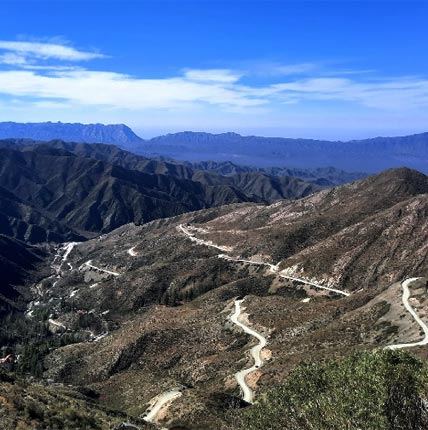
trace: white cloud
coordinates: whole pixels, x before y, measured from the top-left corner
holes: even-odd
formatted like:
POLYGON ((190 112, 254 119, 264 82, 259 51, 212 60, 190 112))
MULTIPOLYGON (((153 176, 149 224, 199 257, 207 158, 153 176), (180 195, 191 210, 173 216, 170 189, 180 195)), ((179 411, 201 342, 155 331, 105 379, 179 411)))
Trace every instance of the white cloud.
POLYGON ((297 63, 299 64, 276 65, 271 66, 271 74, 280 75, 290 75, 306 73, 312 71, 316 69, 316 65, 312 63, 297 63))
POLYGON ((101 54, 78 50, 60 41, 24 42, 0 41, 0 63, 6 66, 0 72, 0 94, 3 111, 5 100, 15 100, 10 105, 16 111, 50 114, 56 119, 65 119, 69 112, 92 117, 107 115, 120 117, 124 123, 128 117, 145 117, 161 123, 173 118, 178 122, 188 121, 186 117, 195 119, 195 125, 221 119, 222 123, 254 122, 256 117, 266 124, 273 118, 279 123, 285 123, 285 115, 290 122, 291 114, 302 112, 309 116, 314 103, 332 110, 337 109, 338 102, 352 104, 354 111, 361 110, 372 114, 373 109, 383 112, 416 112, 428 108, 428 79, 418 77, 374 78, 363 71, 329 71, 312 63, 281 64, 277 63, 260 64, 238 70, 225 68, 185 69, 173 77, 150 79, 115 72, 90 70, 78 66, 78 62, 105 57, 101 54))
POLYGON ((322 100, 326 101, 330 100, 354 102, 367 107, 389 110, 404 110, 415 109, 423 107, 428 107, 428 79, 423 79, 417 78, 393 78, 377 79, 369 81, 360 81, 342 78, 312 78, 303 80, 299 80, 273 85, 279 94, 291 96, 301 101, 310 100, 322 100))
POLYGON ((185 73, 186 78, 192 81, 208 82, 229 83, 234 83, 238 81, 244 74, 236 72, 226 69, 194 69, 192 70, 186 70, 185 73))
POLYGON ((32 70, 16 70, 0 71, 0 93, 15 97, 29 97, 47 101, 64 102, 77 106, 102 106, 115 109, 133 110, 203 108, 204 105, 211 105, 221 109, 241 111, 262 106, 272 107, 280 103, 304 103, 310 101, 338 101, 352 102, 366 107, 387 110, 406 110, 428 107, 428 80, 419 78, 391 79, 364 81, 333 77, 326 77, 289 80, 281 83, 262 86, 240 85, 239 75, 231 70, 188 70, 182 75, 161 79, 142 79, 119 73, 77 69, 44 71, 32 70))
POLYGON ((105 57, 101 54, 92 52, 80 51, 72 47, 61 44, 53 43, 26 42, 20 41, 12 41, 0 40, 0 50, 6 51, 10 53, 9 55, 19 56, 21 58, 31 58, 44 60, 51 59, 76 62, 77 61, 85 61, 105 57))
POLYGON ((79 70, 53 72, 47 75, 29 71, 0 71, 0 92, 11 96, 32 97, 43 99, 60 99, 83 105, 100 105, 123 109, 157 109, 184 108, 187 104, 200 103, 240 107, 245 106, 249 107, 267 103, 267 100, 254 96, 246 91, 216 82, 197 82, 182 76, 163 79, 140 79, 119 73, 79 70))
POLYGON ((26 59, 24 56, 14 53, 6 52, 8 53, 1 54, 0 57, 0 64, 12 65, 17 66, 22 66, 26 64, 26 59))

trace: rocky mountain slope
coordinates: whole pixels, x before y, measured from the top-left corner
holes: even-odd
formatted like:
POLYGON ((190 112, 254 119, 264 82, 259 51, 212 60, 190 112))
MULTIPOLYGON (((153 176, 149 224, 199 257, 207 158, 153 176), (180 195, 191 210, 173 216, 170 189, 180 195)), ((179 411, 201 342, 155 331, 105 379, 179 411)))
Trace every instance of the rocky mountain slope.
POLYGON ((145 423, 141 420, 134 420, 133 423, 129 422, 126 414, 100 406, 94 399, 90 397, 91 392, 80 391, 56 385, 50 386, 46 384, 32 384, 0 369, 0 389, 2 394, 0 400, 0 425, 3 430, 31 430, 44 428, 49 429, 78 430, 91 429, 95 430, 132 429, 155 429, 155 427, 145 423))
POLYGON ((244 201, 269 202, 283 198, 296 198, 310 194, 320 189, 317 185, 307 183, 296 178, 284 177, 278 178, 256 173, 251 173, 227 177, 201 172, 194 172, 183 167, 146 160, 112 147, 101 145, 75 145, 59 143, 55 145, 10 145, 10 141, 6 141, 0 151, 0 193, 2 197, 0 205, 1 233, 32 243, 78 240, 111 230, 129 222, 142 223, 198 209, 244 201), (75 153, 67 151, 63 146, 74 149, 75 153))
POLYGON ((28 289, 22 287, 26 284, 30 284, 32 280, 37 279, 34 272, 39 272, 38 277, 42 277, 44 261, 47 256, 47 252, 39 248, 32 247, 6 236, 0 235, 0 271, 1 275, 0 292, 0 318, 14 310, 24 310, 31 295, 28 289))
MULTIPOLYGON (((44 376, 59 383, 83 385, 97 393, 101 403, 111 408, 118 408, 135 417, 146 416, 160 394, 180 389, 181 395, 163 406, 155 421, 170 428, 197 429, 236 429, 243 401, 234 374, 255 364, 248 351, 255 343, 254 338, 245 334, 231 319, 236 297, 244 298, 242 321, 266 337, 267 345, 262 351, 263 366, 248 376, 247 382, 257 399, 284 380, 292 369, 304 359, 342 357, 354 350, 377 348, 420 340, 420 328, 402 302, 401 280, 406 277, 422 277, 411 284, 412 306, 426 323, 426 274, 428 267, 425 250, 428 239, 425 225, 428 203, 428 177, 408 169, 396 169, 296 201, 275 203, 269 206, 245 203, 207 209, 151 222, 141 226, 126 225, 101 237, 59 249, 51 263, 56 272, 37 285, 38 298, 30 307, 35 321, 48 313, 48 329, 64 340, 63 346, 47 349, 43 339, 34 343, 31 354, 43 363, 44 376)), ((427 357, 426 348, 422 346, 411 348, 418 356, 427 357)), ((29 352, 21 351, 25 360, 29 352)))
POLYGON ((353 173, 331 167, 307 169, 272 167, 263 168, 261 167, 238 165, 229 161, 224 162, 206 161, 198 162, 183 162, 183 164, 194 169, 207 171, 220 174, 226 176, 232 176, 236 174, 254 172, 264 173, 271 176, 292 176, 322 186, 336 186, 355 181, 363 178, 368 175, 364 173, 353 173))
POLYGON ((329 284, 354 289, 370 283, 387 283, 418 270, 423 272, 428 261, 424 252, 426 240, 425 221, 427 214, 428 177, 418 172, 407 169, 393 169, 351 184, 325 191, 295 202, 280 202, 265 208, 259 206, 241 209, 207 223, 202 237, 226 246, 233 246, 238 254, 248 256, 260 254, 267 256, 272 263, 278 263, 290 273, 321 280, 329 284))

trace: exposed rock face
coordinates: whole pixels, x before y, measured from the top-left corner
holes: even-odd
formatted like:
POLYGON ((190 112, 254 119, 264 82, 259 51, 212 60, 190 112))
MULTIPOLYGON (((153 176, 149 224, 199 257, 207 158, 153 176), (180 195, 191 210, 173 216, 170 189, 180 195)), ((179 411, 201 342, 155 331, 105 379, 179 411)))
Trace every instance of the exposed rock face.
POLYGON ((208 233, 201 235, 221 245, 234 245, 236 253, 243 255, 269 255, 273 263, 278 263, 289 275, 298 274, 333 285, 354 288, 366 287, 376 283, 386 284, 411 273, 423 273, 428 267, 428 261, 425 250, 427 240, 426 219, 428 212, 428 177, 418 172, 404 168, 390 170, 354 183, 320 193, 298 201, 290 202, 279 202, 267 207, 243 207, 203 224, 208 233))

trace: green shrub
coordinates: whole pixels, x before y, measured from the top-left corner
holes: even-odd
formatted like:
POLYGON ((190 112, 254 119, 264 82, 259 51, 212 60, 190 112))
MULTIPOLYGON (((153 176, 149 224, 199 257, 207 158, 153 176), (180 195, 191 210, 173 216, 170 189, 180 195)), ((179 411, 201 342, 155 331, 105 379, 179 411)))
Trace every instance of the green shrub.
POLYGON ((329 361, 325 363, 303 363, 296 368, 282 385, 266 394, 256 405, 247 409, 243 414, 241 428, 247 430, 418 430, 428 429, 428 416, 422 400, 428 392, 428 365, 405 352, 395 351, 358 352, 341 361, 329 361))

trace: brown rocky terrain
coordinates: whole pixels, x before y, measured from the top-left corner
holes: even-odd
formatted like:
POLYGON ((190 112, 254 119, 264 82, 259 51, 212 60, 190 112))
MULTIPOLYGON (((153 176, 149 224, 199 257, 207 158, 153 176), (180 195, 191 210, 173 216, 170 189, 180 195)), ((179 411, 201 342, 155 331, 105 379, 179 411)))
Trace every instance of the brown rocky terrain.
MULTIPOLYGON (((142 226, 127 225, 105 235, 73 246, 66 257, 64 247, 52 263, 56 274, 37 285, 38 303, 32 304, 33 318, 48 312, 50 328, 60 338, 73 333, 73 341, 44 355, 44 377, 62 383, 91 388, 103 405, 126 412, 136 418, 144 416, 151 400, 161 393, 179 387, 183 394, 162 408, 157 421, 170 428, 199 429, 231 429, 240 405, 244 407, 234 373, 254 363, 247 350, 256 342, 231 322, 234 298, 245 297, 243 320, 266 337, 268 343, 263 353, 267 363, 246 380, 258 399, 268 389, 283 380, 300 361, 312 358, 342 357, 353 350, 382 348, 389 345, 417 340, 423 337, 419 327, 402 304, 400 281, 409 276, 425 276, 428 268, 425 254, 428 177, 410 170, 397 169, 293 202, 279 202, 269 206, 244 203, 209 209, 149 223, 142 226), (282 273, 351 293, 346 296, 285 278, 282 273), (188 226, 193 237, 227 248, 223 250, 195 242, 180 229, 180 225, 188 226), (276 272, 266 265, 237 262, 233 258, 278 265, 276 272), (219 258, 219 254, 228 254, 232 259, 219 258)), ((412 292, 412 304, 422 319, 427 321, 426 282, 422 279, 412 292)), ((423 346, 414 350, 421 356, 427 355, 423 346)))
POLYGON ((235 255, 250 256, 261 255, 271 262, 277 264, 289 274, 298 274, 302 277, 317 279, 331 285, 352 290, 380 285, 388 285, 401 278, 426 271, 428 263, 425 252, 427 239, 426 221, 428 197, 428 178, 421 173, 407 169, 392 169, 385 172, 351 184, 325 191, 295 202, 279 202, 267 207, 253 206, 243 206, 221 217, 217 217, 203 224, 204 231, 199 233, 200 237, 228 246, 233 246, 235 255))
MULTIPOLYGON (((182 396, 164 407, 158 417, 164 426, 190 429, 233 428, 234 408, 242 404, 234 373, 253 364, 247 351, 255 341, 230 322, 235 297, 246 297, 244 320, 267 338, 268 344, 263 354, 267 362, 247 380, 258 396, 285 377, 292 368, 303 359, 343 356, 352 350, 380 348, 391 344, 416 340, 421 336, 419 327, 402 305, 400 282, 405 276, 425 276, 427 270, 424 249, 427 240, 425 227, 428 179, 416 172, 400 168, 294 202, 281 202, 268 206, 244 203, 204 210, 139 226, 127 225, 100 237, 74 246, 66 259, 56 258, 57 275, 38 284, 39 303, 32 308, 36 316, 44 309, 51 314, 50 329, 63 336, 70 332, 76 335, 74 342, 50 352, 44 360, 45 376, 58 382, 88 387, 97 392, 101 403, 138 417, 143 416, 151 400, 162 392, 181 386, 182 396), (278 264, 278 273, 267 266, 218 258, 226 252, 193 241, 180 230, 179 225, 189 225, 195 237, 227 247, 230 257, 278 264), (280 277, 280 272, 352 293, 348 297, 280 277)), ((414 292, 414 306, 424 319, 427 311, 422 281, 420 290, 414 292)), ((414 349, 424 356, 424 347, 414 349)))

